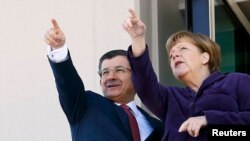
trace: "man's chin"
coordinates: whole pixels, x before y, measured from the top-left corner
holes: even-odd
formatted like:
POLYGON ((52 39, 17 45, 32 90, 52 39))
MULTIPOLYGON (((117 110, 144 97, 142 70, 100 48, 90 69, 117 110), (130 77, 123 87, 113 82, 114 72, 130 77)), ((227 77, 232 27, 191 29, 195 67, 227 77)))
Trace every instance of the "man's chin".
POLYGON ((104 96, 110 99, 114 99, 120 95, 116 93, 109 93, 104 96))

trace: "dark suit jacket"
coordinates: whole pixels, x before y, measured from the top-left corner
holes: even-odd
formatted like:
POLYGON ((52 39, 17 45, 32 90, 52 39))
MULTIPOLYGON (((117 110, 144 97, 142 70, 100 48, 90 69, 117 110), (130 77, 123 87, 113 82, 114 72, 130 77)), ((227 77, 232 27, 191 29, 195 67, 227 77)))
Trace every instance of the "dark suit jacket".
MULTIPOLYGON (((132 141, 132 136, 129 127, 129 121, 127 115, 120 107, 115 104, 110 100, 98 94, 91 91, 85 91, 84 85, 75 68, 69 55, 69 59, 63 62, 59 63, 54 63, 50 61, 51 66, 55 77, 57 89, 58 90, 60 103, 63 110, 66 115, 70 125, 72 138, 73 141, 132 141)), ((154 129, 152 133, 148 138, 147 141, 158 141, 162 138, 164 128, 162 123, 158 120, 152 117, 140 108, 138 109, 142 112, 154 129)))

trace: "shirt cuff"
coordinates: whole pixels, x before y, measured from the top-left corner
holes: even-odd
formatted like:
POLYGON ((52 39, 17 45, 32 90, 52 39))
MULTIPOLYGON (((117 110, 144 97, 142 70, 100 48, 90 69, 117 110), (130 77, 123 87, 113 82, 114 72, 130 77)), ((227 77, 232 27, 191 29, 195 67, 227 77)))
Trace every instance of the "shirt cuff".
POLYGON ((67 60, 68 58, 68 48, 66 44, 64 46, 58 49, 54 50, 52 50, 51 46, 48 46, 47 50, 47 54, 50 60, 55 63, 59 63, 67 60))

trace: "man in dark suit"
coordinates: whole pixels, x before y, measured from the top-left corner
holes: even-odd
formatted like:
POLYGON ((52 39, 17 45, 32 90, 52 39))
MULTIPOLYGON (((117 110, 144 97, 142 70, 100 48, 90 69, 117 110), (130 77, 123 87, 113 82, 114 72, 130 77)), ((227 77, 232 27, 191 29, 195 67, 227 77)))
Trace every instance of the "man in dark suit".
POLYGON ((127 113, 119 105, 127 105, 131 109, 133 116, 134 116, 139 127, 139 140, 143 141, 145 140, 150 141, 159 141, 163 134, 163 124, 158 120, 152 117, 142 109, 135 104, 134 97, 136 93, 131 80, 131 70, 129 62, 127 58, 127 52, 123 50, 114 50, 106 53, 100 58, 99 67, 100 83, 104 96, 104 97, 94 92, 85 90, 84 85, 73 64, 67 47, 65 43, 66 38, 60 27, 54 19, 52 19, 53 26, 45 35, 45 42, 49 45, 48 52, 48 56, 55 78, 61 106, 68 119, 71 129, 72 141, 134 141, 130 128, 130 122, 127 113))

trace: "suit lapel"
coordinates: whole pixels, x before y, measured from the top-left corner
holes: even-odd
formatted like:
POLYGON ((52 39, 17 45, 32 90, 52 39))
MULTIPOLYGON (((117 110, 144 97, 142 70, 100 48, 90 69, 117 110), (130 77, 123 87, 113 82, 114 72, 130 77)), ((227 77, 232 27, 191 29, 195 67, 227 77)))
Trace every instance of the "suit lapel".
POLYGON ((155 118, 154 118, 151 116, 141 108, 137 106, 137 107, 146 118, 150 124, 153 129, 152 133, 149 135, 145 141, 152 141, 161 140, 161 138, 163 135, 164 128, 163 124, 159 123, 161 122, 159 121, 155 118))
POLYGON ((138 106, 137 107, 140 111, 146 118, 149 122, 153 129, 154 130, 157 128, 155 124, 155 121, 154 120, 148 113, 138 106))

